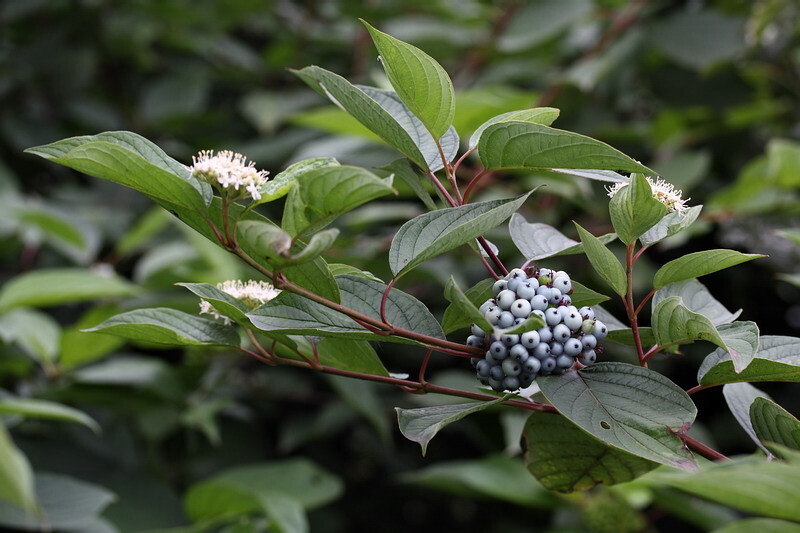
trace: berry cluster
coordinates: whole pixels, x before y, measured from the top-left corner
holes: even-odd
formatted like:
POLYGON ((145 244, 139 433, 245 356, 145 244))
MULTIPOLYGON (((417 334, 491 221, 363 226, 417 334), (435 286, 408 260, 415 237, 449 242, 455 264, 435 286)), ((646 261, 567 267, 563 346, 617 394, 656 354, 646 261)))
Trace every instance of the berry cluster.
POLYGON ((527 272, 521 269, 514 269, 506 277, 494 283, 493 292, 495 296, 481 305, 480 310, 496 330, 487 333, 473 323, 466 345, 486 349, 485 357, 471 359, 480 382, 499 392, 506 390, 511 391, 530 386, 537 375, 561 374, 577 361, 587 367, 596 361, 597 342, 607 335, 607 327, 596 318, 593 309, 587 306, 578 309, 571 303, 572 281, 567 273, 543 268, 530 267, 527 272), (539 316, 547 323, 543 328, 518 334, 504 334, 500 331, 520 324, 534 314, 539 316))

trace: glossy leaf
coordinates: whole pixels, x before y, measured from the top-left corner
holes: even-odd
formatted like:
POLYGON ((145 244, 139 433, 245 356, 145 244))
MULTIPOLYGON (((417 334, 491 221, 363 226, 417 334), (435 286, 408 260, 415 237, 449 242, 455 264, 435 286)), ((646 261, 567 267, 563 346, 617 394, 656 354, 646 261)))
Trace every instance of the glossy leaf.
POLYGON ((750 406, 750 420, 756 436, 761 443, 775 443, 793 450, 800 450, 800 421, 785 409, 767 398, 757 396, 750 406))
POLYGON ((648 460, 686 470, 696 469, 693 457, 676 433, 687 429, 696 416, 696 407, 683 390, 664 376, 647 368, 621 363, 597 363, 580 371, 569 370, 560 376, 545 376, 536 378, 542 393, 558 411, 587 432, 610 446, 648 460))
POLYGON ((800 533, 800 524, 782 520, 770 518, 748 518, 741 520, 735 521, 713 531, 713 533, 749 533, 753 532, 766 533, 800 533))
POLYGON ((381 62, 392 85, 400 98, 421 121, 435 138, 440 138, 451 125, 455 112, 455 99, 453 85, 448 75, 436 61, 423 51, 377 30, 362 20, 361 22, 366 26, 380 55, 381 62))
MULTIPOLYGON (((527 260, 534 261, 551 257, 583 253, 583 244, 567 237, 555 228, 544 223, 528 223, 522 215, 514 213, 509 222, 509 232, 515 245, 527 260)), ((612 241, 617 237, 612 233, 597 238, 604 244, 612 241)))
MULTIPOLYGON (((444 167, 441 154, 434 138, 422 122, 401 100, 395 92, 383 90, 372 87, 358 85, 357 87, 370 97, 389 113, 406 132, 416 145, 425 160, 425 168, 433 172, 440 170, 444 167)), ((443 154, 448 163, 452 161, 459 149, 459 137, 452 125, 439 139, 443 154)))
POLYGON ((112 273, 108 274, 80 268, 54 268, 34 270, 17 276, 5 283, 0 293, 0 309, 4 310, 20 306, 33 307, 42 307, 81 302, 103 298, 116 298, 136 295, 139 291, 138 287, 112 273))
POLYGON ((349 166, 328 166, 311 170, 300 175, 297 179, 297 184, 290 190, 281 226, 292 235, 311 232, 321 229, 337 217, 375 198, 396 192, 391 186, 391 179, 385 180, 362 168, 349 166))
MULTIPOLYGON (((424 304, 409 294, 394 288, 388 294, 385 306, 386 320, 393 326, 441 339, 445 337, 440 325, 424 304)), ((377 320, 381 319, 380 308, 383 295, 387 287, 385 284, 357 276, 344 275, 337 277, 343 305, 377 320)))
POLYGON ((585 306, 594 306, 603 302, 607 301, 611 298, 589 288, 572 279, 573 291, 570 295, 573 305, 579 308, 585 306))
POLYGON ((656 473, 648 475, 648 479, 735 509, 759 515, 796 521, 800 520, 800 494, 796 489, 797 480, 800 476, 800 465, 784 463, 777 461, 766 462, 757 457, 752 459, 747 458, 708 464, 700 472, 689 475, 681 473, 656 473))
POLYGON ((664 264, 655 274, 653 284, 656 289, 660 288, 673 283, 699 277, 708 274, 734 266, 738 264, 765 256, 760 254, 744 254, 738 251, 723 249, 713 249, 688 254, 664 264))
POLYGON ((643 174, 633 173, 628 185, 619 189, 609 202, 609 209, 610 217, 616 233, 622 242, 629 245, 635 242, 638 238, 662 219, 666 214, 666 206, 653 197, 652 189, 643 174))
POLYGON ((655 468, 658 464, 610 446, 586 432, 562 415, 544 412, 533 412, 527 420, 522 436, 525 444, 525 463, 529 471, 547 488, 559 492, 571 492, 587 490, 598 484, 612 485, 632 480, 655 468))
POLYGON ((115 316, 86 331, 96 331, 119 336, 130 340, 169 345, 217 345, 238 347, 240 343, 239 335, 234 327, 224 325, 215 321, 169 308, 145 308, 126 312, 115 316))
POLYGON ((249 321, 246 316, 249 310, 245 304, 240 300, 210 284, 202 283, 178 283, 178 285, 186 288, 194 294, 210 303, 216 311, 237 323, 243 325, 248 325, 249 321))
POLYGON ((627 280, 623 266, 610 250, 596 237, 575 223, 581 240, 584 246, 584 251, 588 259, 599 276, 605 280, 615 293, 621 296, 625 296, 627 289, 627 280))
POLYGON ((27 458, 15 445, 4 425, 0 424, 0 502, 7 502, 31 514, 35 512, 37 505, 36 496, 34 490, 33 471, 27 458))
POLYGON ((370 272, 361 270, 353 266, 339 263, 332 263, 327 265, 332 276, 351 275, 365 278, 380 282, 384 282, 382 280, 370 272))
POLYGON ((768 395, 748 383, 732 383, 723 386, 723 395, 730 411, 738 423, 747 434, 768 456, 771 455, 769 451, 761 442, 757 436, 751 420, 751 407, 754 401, 758 398, 765 398, 770 399, 768 395))
POLYGON ((548 508, 555 504, 556 498, 533 478, 517 458, 500 455, 491 455, 477 460, 465 460, 438 462, 421 470, 408 473, 403 476, 402 481, 427 488, 443 490, 453 494, 476 498, 491 498, 512 503, 516 505, 543 508, 548 508))
POLYGON ((253 206, 273 201, 286 195, 295 184, 298 176, 317 168, 333 166, 339 166, 339 162, 336 159, 328 157, 309 158, 295 163, 268 180, 260 189, 261 199, 252 201, 253 206))
MULTIPOLYGON (((445 333, 449 333, 458 329, 466 327, 472 323, 470 318, 463 313, 456 305, 451 303, 445 310, 442 320, 442 327, 445 333)), ((482 280, 465 291, 464 294, 474 307, 480 307, 484 302, 493 296, 492 289, 494 282, 493 278, 487 278, 482 280)))
POLYGON ((100 433, 100 427, 98 423, 88 415, 82 411, 59 403, 44 400, 29 398, 22 398, 2 397, 0 400, 0 413, 7 414, 14 414, 29 418, 40 418, 81 424, 87 427, 96 433, 100 433))
POLYGON ((497 123, 510 121, 527 122, 549 126, 557 119, 560 113, 559 109, 548 107, 537 107, 523 110, 506 112, 491 118, 477 128, 470 138, 468 144, 469 148, 474 148, 478 146, 482 133, 490 126, 497 123))
POLYGON ((191 177, 187 168, 168 156, 154 144, 133 132, 107 132, 92 136, 74 137, 46 145, 30 148, 26 151, 92 176, 128 186, 152 198, 159 198, 202 213, 210 199, 210 189, 191 177))
POLYGON ((376 336, 345 315, 306 298, 292 293, 282 293, 280 296, 248 313, 248 318, 255 327, 266 332, 278 332, 290 334, 329 336, 373 340, 377 340, 376 336))
POLYGON ((482 329, 487 332, 492 331, 493 327, 486 319, 484 315, 478 310, 478 308, 458 286, 452 275, 448 280, 445 286, 444 297, 455 306, 455 312, 460 314, 471 323, 475 323, 482 329))
POLYGON ((425 261, 475 239, 501 223, 520 207, 531 193, 530 192, 515 199, 497 200, 474 203, 456 207, 442 209, 421 215, 407 222, 399 229, 392 242, 389 254, 389 263, 394 276, 398 277, 425 261))
POLYGON ((495 328, 495 332, 499 334, 519 334, 536 329, 540 329, 546 326, 546 321, 539 316, 534 314, 532 314, 521 323, 505 329, 495 328))
POLYGON ((483 133, 478 145, 479 154, 483 166, 488 169, 580 169, 595 169, 639 172, 652 175, 656 173, 603 142, 578 134, 528 122, 503 122, 489 126, 483 133))
POLYGON ((242 245, 246 244, 254 255, 254 257, 263 257, 272 264, 278 264, 290 255, 290 250, 292 246, 292 237, 283 229, 273 224, 264 221, 254 220, 243 220, 237 226, 238 240, 242 245))
POLYGON ((351 84, 345 79, 338 75, 316 66, 310 66, 292 72, 299 77, 312 88, 346 111, 382 139, 405 155, 422 168, 426 168, 426 162, 424 157, 417 146, 409 135, 390 113, 385 110, 362 90, 351 84))
POLYGON ((740 372, 746 368, 758 349, 758 326, 753 322, 736 322, 716 328, 706 316, 688 310, 679 296, 671 296, 662 300, 655 306, 652 316, 652 322, 658 343, 662 345, 683 343, 695 340, 704 340, 715 344, 730 353, 734 366, 735 371, 740 372))
POLYGON ((717 326, 733 322, 741 313, 741 309, 734 313, 730 312, 718 301, 713 297, 704 285, 695 279, 680 282, 673 283, 656 291, 653 296, 651 304, 653 309, 663 300, 672 296, 677 296, 681 298, 684 306, 691 311, 705 316, 713 325, 717 326))
POLYGON ((492 401, 462 404, 445 405, 412 409, 395 408, 398 418, 399 429, 406 438, 421 445, 423 455, 426 454, 428 444, 441 429, 471 414, 487 409, 504 401, 505 396, 492 401))
POLYGON ((784 336, 761 336, 758 349, 749 365, 740 373, 736 373, 729 353, 719 348, 705 358, 698 371, 698 383, 707 386, 738 382, 758 382, 779 381, 800 382, 800 338, 784 336))
POLYGON ((690 226, 698 217, 702 209, 703 205, 698 205, 690 208, 684 213, 675 212, 667 214, 653 226, 641 235, 640 241, 643 246, 650 246, 680 232, 690 226))
POLYGON ((403 158, 396 160, 389 164, 379 168, 391 172, 402 179, 423 203, 428 210, 432 211, 438 209, 430 194, 423 184, 426 179, 419 175, 415 169, 411 165, 408 159, 403 158))

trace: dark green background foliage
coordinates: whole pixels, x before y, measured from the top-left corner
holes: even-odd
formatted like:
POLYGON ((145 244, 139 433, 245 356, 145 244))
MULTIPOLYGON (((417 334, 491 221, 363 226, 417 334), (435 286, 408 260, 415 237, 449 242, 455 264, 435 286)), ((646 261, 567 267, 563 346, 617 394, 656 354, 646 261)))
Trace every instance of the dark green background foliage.
MULTIPOLYGON (((73 531, 294 531, 306 508, 311 531, 628 531, 715 530, 740 515, 728 508, 685 496, 678 477, 663 476, 662 485, 626 485, 555 497, 524 470, 517 439, 527 415, 504 408, 478 413, 446 429, 428 448, 426 457, 397 431, 393 406, 414 407, 452 402, 452 398, 410 395, 391 387, 266 366, 227 349, 167 349, 79 331, 120 312, 139 307, 172 307, 195 313, 198 299, 174 282, 212 283, 249 275, 238 262, 170 218, 137 193, 25 155, 21 150, 71 136, 125 129, 143 135, 186 164, 202 148, 240 151, 273 174, 301 159, 326 156, 367 168, 388 165, 398 154, 314 92, 288 70, 315 64, 357 83, 388 87, 370 37, 358 18, 431 54, 452 76, 458 93, 454 124, 464 143, 478 125, 498 113, 537 105, 561 109, 555 126, 601 139, 661 173, 704 211, 692 229, 655 247, 639 269, 643 288, 660 264, 692 251, 724 247, 770 256, 704 277, 703 282, 729 310, 744 309, 740 319, 757 321, 762 335, 794 335, 800 326, 800 200, 800 9, 793 0, 643 1, 602 0, 305 2, 248 0, 200 1, 9 0, 0 4, 0 274, 6 291, 21 275, 41 269, 69 268, 70 283, 49 290, 36 301, 0 302, 0 394, 48 400, 80 408, 101 425, 101 433, 71 412, 54 420, 4 414, 12 438, 35 468, 41 501, 48 491, 72 495, 86 507, 49 508, 54 529, 73 531), (252 496, 276 494, 289 502, 269 512, 270 526, 252 496), (110 268, 131 283, 99 276, 110 268)), ((482 200, 513 197, 546 183, 522 208, 527 220, 547 223, 576 239, 573 219, 596 236, 612 231, 603 184, 543 171, 493 174, 473 195, 482 200)), ((397 227, 425 210, 401 180, 394 180, 400 196, 382 198, 335 221, 341 235, 325 257, 391 278, 386 256, 397 227)), ((427 262, 402 279, 400 287, 420 299, 440 318, 447 303, 440 291, 451 274, 463 289, 486 276, 475 256, 462 248, 427 262)), ((695 394, 700 413, 696 436, 728 454, 749 453, 755 448, 727 410, 720 389, 695 394)), ((687 389, 695 384, 696 367, 713 346, 699 343, 677 357, 654 359, 651 366, 687 389)), ((475 378, 462 360, 438 355, 431 362, 430 374, 436 382, 470 389, 475 378)), ((384 343, 377 349, 390 372, 415 372, 423 353, 416 347, 384 343)), ((589 288, 609 292, 581 255, 556 263, 589 288)), ((522 262, 503 227, 488 235, 508 265, 522 262)), ((795 415, 800 406, 788 385, 766 384, 762 388, 795 415)), ((603 358, 631 363, 633 353, 613 343, 603 358)), ((20 528, 26 524, 2 503, 0 522, 20 528)), ((279 221, 283 201, 266 205, 264 213, 279 221)))

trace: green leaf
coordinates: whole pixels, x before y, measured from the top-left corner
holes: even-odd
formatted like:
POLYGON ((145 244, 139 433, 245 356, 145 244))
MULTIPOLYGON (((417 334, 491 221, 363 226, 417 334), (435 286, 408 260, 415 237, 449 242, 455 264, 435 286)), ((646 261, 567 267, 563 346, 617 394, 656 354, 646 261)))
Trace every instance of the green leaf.
POLYGON ((743 511, 759 515, 796 521, 800 520, 800 492, 796 491, 797 481, 800 477, 800 465, 784 463, 777 461, 766 462, 760 457, 731 460, 707 465, 700 472, 692 474, 659 472, 647 475, 648 481, 664 484, 682 491, 743 511))
POLYGON ((115 275, 78 268, 55 268, 51 269, 40 269, 16 276, 6 283, 0 293, 0 309, 5 310, 20 306, 35 307, 43 307, 88 301, 103 298, 111 298, 131 296, 139 292, 138 287, 115 275))
POLYGON ((572 305, 579 308, 585 306, 593 306, 609 300, 610 298, 607 296, 597 292, 573 280, 573 291, 570 295, 572 301, 572 305))
POLYGON ((759 254, 744 254, 737 251, 725 249, 715 249, 691 253, 664 264, 656 273, 654 277, 654 288, 658 289, 672 283, 695 278, 721 270, 755 259, 766 256, 759 254))
POLYGON ((694 313, 698 313, 708 318, 711 323, 716 326, 733 322, 741 313, 741 309, 734 313, 730 312, 718 301, 713 297, 704 285, 695 279, 691 279, 681 282, 677 282, 666 286, 655 292, 651 302, 653 310, 663 300, 672 296, 677 296, 681 298, 685 307, 694 313))
POLYGON ((403 475, 402 481, 429 488, 442 490, 449 493, 470 498, 491 498, 512 503, 513 505, 543 508, 553 507, 557 500, 529 474, 517 458, 500 455, 491 455, 477 460, 466 460, 439 462, 431 466, 403 475))
POLYGON ((684 305, 681 296, 671 296, 660 301, 653 310, 652 323, 659 345, 686 343, 695 340, 704 340, 712 343, 727 351, 731 355, 735 371, 740 372, 748 366, 758 349, 758 326, 753 322, 739 322, 715 327, 707 317, 691 311, 684 305))
POLYGON ((45 363, 51 363, 56 360, 59 354, 60 341, 62 332, 58 322, 46 313, 31 309, 22 308, 13 310, 0 316, 0 339, 7 343, 17 343, 27 355, 37 361, 45 363))
POLYGON ((465 320, 469 320, 470 323, 475 323, 482 329, 488 332, 493 330, 492 324, 488 322, 483 314, 479 311, 477 306, 471 302, 469 298, 458 286, 453 276, 451 276, 446 283, 444 295, 446 299, 452 303, 455 307, 455 312, 464 316, 465 320))
POLYGON ((343 485, 338 478, 306 459, 299 458, 279 461, 247 464, 225 470, 211 478, 195 484, 190 487, 185 497, 185 507, 188 517, 194 522, 259 513, 263 510, 263 502, 271 498, 290 499, 296 502, 304 509, 312 509, 326 504, 338 498, 343 493, 343 485))
POLYGON ((453 87, 449 77, 442 67, 432 58, 420 49, 392 37, 378 30, 361 20, 368 30, 379 53, 383 66, 392 85, 400 98, 421 121, 435 138, 440 138, 451 125, 455 112, 455 100, 453 87))
POLYGON ((32 515, 37 509, 37 503, 34 489, 33 472, 27 458, 17 447, 14 443, 4 425, 0 424, 0 502, 8 502, 32 515))
POLYGON ((529 169, 595 169, 639 172, 652 175, 656 173, 603 142, 578 134, 528 122, 503 122, 489 126, 482 134, 478 147, 480 158, 484 167, 491 170, 520 168, 529 169))
POLYGON ((249 310, 247 306, 240 300, 210 284, 204 283, 178 283, 177 285, 186 288, 194 294, 210 303, 216 311, 241 325, 249 325, 250 323, 246 315, 249 310))
POLYGON ((266 514, 269 518, 271 522, 270 530, 274 530, 277 533, 307 533, 309 530, 309 525, 302 504, 293 498, 289 498, 277 495, 269 495, 271 496, 259 498, 261 504, 266 514))
POLYGON ((59 367, 65 370, 69 370, 81 365, 94 361, 116 350, 125 344, 124 339, 113 336, 96 333, 87 333, 83 331, 120 312, 116 305, 103 305, 88 309, 73 325, 64 329, 61 336, 59 350, 59 367))
MULTIPOLYGON (((424 304, 409 294, 393 288, 388 294, 385 307, 386 320, 393 326, 440 339, 446 339, 441 326, 424 304)), ((337 276, 343 305, 377 320, 381 320, 380 307, 382 298, 387 286, 383 283, 356 276, 337 276)))
MULTIPOLYGON (((610 341, 632 346, 636 345, 635 344, 631 328, 620 328, 622 329, 609 330, 607 339, 610 341)), ((639 327, 639 333, 640 341, 643 346, 651 346, 658 343, 652 328, 646 327, 639 327)), ((664 351, 670 352, 675 350, 669 348, 664 351)))
POLYGON ((687 430, 697 414, 696 408, 687 394, 678 386, 662 375, 646 368, 622 363, 609 362, 597 364, 579 371, 571 370, 560 376, 545 376, 537 378, 541 391, 554 407, 571 421, 598 439, 613 447, 654 462, 688 470, 696 468, 694 459, 676 433, 687 430))
POLYGON ((338 106, 347 112, 390 145, 398 150, 422 168, 426 168, 426 160, 415 143, 409 135, 391 114, 385 110, 362 90, 354 86, 340 76, 316 66, 310 66, 292 72, 299 77, 312 88, 329 99, 338 106))
POLYGON ((407 222, 399 229, 392 242, 389 254, 389 263, 395 279, 425 261, 475 239, 501 223, 520 207, 533 191, 514 199, 495 200, 442 209, 421 215, 407 222))
POLYGON ((339 216, 369 201, 384 195, 397 192, 391 187, 391 180, 383 180, 365 169, 349 166, 320 167, 306 172, 298 177, 296 186, 290 191, 281 226, 292 235, 312 232, 322 228, 339 216))
POLYGON ((468 144, 469 148, 474 148, 478 146, 482 133, 490 126, 502 122, 516 121, 519 122, 529 122, 549 126, 557 119, 560 113, 559 109, 548 107, 537 107, 528 109, 506 112, 491 118, 477 128, 470 138, 468 144))
POLYGON ((329 336, 373 340, 377 337, 345 315, 298 295, 284 292, 278 297, 248 313, 248 318, 255 327, 266 332, 278 332, 291 334, 329 336))
POLYGON ((357 87, 363 91, 393 117, 407 133, 418 148, 424 159, 426 169, 435 172, 445 167, 442 158, 442 152, 447 162, 451 162, 459 150, 459 136, 451 125, 439 140, 442 150, 441 154, 435 139, 416 115, 403 103, 395 92, 382 90, 366 86, 358 85, 357 87))
POLYGON ((15 414, 30 418, 41 418, 81 424, 86 426, 96 433, 101 431, 99 424, 87 414, 79 410, 54 402, 30 398, 20 398, 2 397, 0 400, 0 413, 9 414, 15 414))
POLYGON ((607 282, 614 292, 621 296, 625 295, 627 291, 627 280, 624 268, 614 255, 602 242, 599 238, 595 237, 575 222, 580 238, 584 246, 584 251, 593 267, 596 272, 607 282))
POLYGON ((616 233, 622 242, 629 245, 635 242, 638 238, 666 216, 666 206, 653 197, 652 189, 642 173, 633 173, 627 186, 620 188, 610 201, 609 206, 610 217, 616 233))
POLYGON ((139 191, 150 197, 168 201, 198 212, 204 212, 211 195, 210 190, 191 177, 187 168, 168 156, 157 146, 140 136, 129 132, 107 132, 92 136, 74 137, 46 145, 30 148, 26 151, 92 176, 124 185, 139 191))
POLYGON ((690 226, 698 217, 702 209, 703 205, 698 205, 690 208, 684 213, 675 212, 667 214, 653 226, 641 235, 640 241, 643 246, 650 246, 664 239, 676 234, 690 226))
MULTIPOLYGON (((279 227, 266 222, 254 220, 248 220, 240 223, 237 228, 240 243, 246 243, 260 257, 264 258, 272 265, 278 268, 309 262, 314 260, 330 247, 339 235, 339 230, 334 228, 324 230, 313 235, 306 245, 295 253, 290 253, 293 247, 293 239, 288 233, 279 227)), ((296 249, 301 246, 298 240, 294 245, 296 249)))
POLYGON ((767 518, 749 518, 732 522, 720 528, 714 530, 713 533, 749 533, 756 532, 763 533, 800 533, 800 524, 777 519, 767 518))
MULTIPOLYGON (((522 215, 514 213, 509 222, 509 232, 515 245, 527 260, 534 261, 551 257, 583 253, 584 249, 583 244, 568 238, 555 228, 544 223, 528 223, 522 215)), ((616 234, 610 233, 597 238, 604 244, 612 241, 616 238, 616 234)))
POLYGON ((757 397, 750 406, 750 420, 756 435, 762 443, 776 443, 794 450, 800 450, 800 421, 785 409, 769 399, 762 397, 757 397))
MULTIPOLYGON (((445 333, 449 333, 458 329, 469 326, 473 322, 452 302, 445 310, 442 320, 442 327, 445 333)), ((480 307, 485 301, 493 297, 492 288, 495 280, 487 277, 465 291, 464 294, 471 304, 476 307, 480 307)))
POLYGON ((349 275, 361 277, 375 281, 382 282, 382 280, 370 272, 361 270, 353 266, 339 263, 332 263, 327 265, 330 272, 334 277, 344 275, 349 275))
POLYGON ((698 370, 698 383, 704 386, 710 386, 738 382, 762 382, 777 381, 800 382, 800 338, 784 336, 761 336, 758 349, 749 365, 740 373, 736 373, 730 354, 719 348, 706 357, 698 370))
POLYGON ((612 485, 632 480, 655 468, 657 464, 608 445, 589 434, 562 415, 544 412, 533 412, 527 420, 522 435, 524 442, 526 468, 546 487, 557 492, 571 492, 587 490, 598 484, 612 485))
POLYGON ((88 531, 87 526, 95 521, 103 510, 116 499, 115 495, 103 487, 64 475, 38 472, 34 479, 36 498, 39 504, 38 513, 28 513, 5 502, 0 502, 0 524, 10 528, 34 531, 88 531))
POLYGON ((306 172, 323 167, 339 166, 339 162, 336 159, 328 157, 320 157, 302 160, 291 165, 267 181, 260 189, 261 199, 253 202, 252 206, 258 205, 276 200, 286 195, 295 184, 298 177, 306 172))
POLYGON ((441 429, 469 415, 486 409, 503 402, 506 398, 502 397, 492 401, 475 403, 447 405, 410 409, 395 408, 398 418, 399 429, 406 438, 421 445, 423 455, 426 454, 428 444, 441 429))
MULTIPOLYGON (((297 350, 310 359, 314 359, 314 346, 321 364, 344 370, 374 375, 385 376, 389 375, 375 350, 369 342, 347 338, 325 337, 320 339, 302 338, 293 337, 297 350)), ((292 350, 287 350, 279 355, 295 359, 302 359, 292 350)))
POLYGON ((430 194, 423 184, 424 178, 417 173, 406 158, 396 160, 389 164, 378 168, 391 172, 402 179, 423 203, 428 210, 432 211, 438 209, 430 194))
POLYGON ((331 228, 317 232, 314 234, 302 250, 298 253, 292 255, 286 260, 285 264, 289 265, 305 263, 314 260, 331 247, 339 235, 339 230, 335 228, 331 228))
POLYGON ((130 311, 117 315, 86 331, 92 332, 97 331, 122 337, 130 340, 169 345, 217 345, 238 347, 240 343, 239 335, 235 327, 223 325, 218 322, 169 308, 149 308, 130 311))
POLYGON ((546 321, 539 316, 534 314, 532 314, 521 323, 505 329, 495 328, 495 332, 501 334, 519 334, 536 329, 540 329, 546 326, 546 321))
POLYGON ((761 442, 757 436, 751 420, 751 406, 757 398, 769 398, 769 396, 748 383, 734 383, 724 385, 723 390, 723 395, 730 411, 738 423, 751 439, 769 456, 771 455, 769 451, 761 442))

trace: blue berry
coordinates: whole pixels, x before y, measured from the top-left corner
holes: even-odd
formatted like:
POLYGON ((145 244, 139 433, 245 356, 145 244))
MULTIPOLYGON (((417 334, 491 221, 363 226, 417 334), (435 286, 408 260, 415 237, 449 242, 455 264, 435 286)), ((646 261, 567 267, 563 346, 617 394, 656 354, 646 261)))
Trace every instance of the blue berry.
POLYGON ((499 320, 502 311, 499 307, 495 306, 491 306, 486 312, 485 310, 484 316, 489 323, 495 326, 499 320))
POLYGON ((520 385, 520 388, 526 388, 531 386, 535 377, 535 374, 522 373, 518 377, 520 385))
POLYGON ((538 331, 533 330, 523 333, 520 337, 520 341, 523 346, 527 348, 532 349, 536 347, 540 342, 540 337, 538 331))
POLYGON ((492 289, 493 294, 496 296, 502 291, 506 289, 507 287, 507 280, 500 279, 502 280, 498 280, 493 284, 492 289))
POLYGON ((522 363, 529 359, 529 354, 527 349, 524 345, 520 344, 516 344, 510 348, 509 353, 509 358, 513 359, 520 363, 522 363))
POLYGON ((471 335, 467 338, 466 343, 466 345, 472 347, 482 347, 484 344, 484 337, 480 337, 476 335, 471 335))
POLYGON ((579 312, 584 319, 593 319, 595 318, 595 314, 593 309, 592 308, 588 306, 584 306, 579 309, 579 312))
POLYGON ((479 361, 476 366, 477 374, 481 377, 489 377, 492 366, 488 361, 484 359, 479 361))
POLYGON ((575 338, 569 338, 564 344, 564 354, 573 357, 578 356, 582 352, 583 348, 583 344, 579 339, 575 338))
POLYGON ((555 340, 550 343, 550 355, 555 357, 560 356, 563 352, 564 351, 563 344, 555 340))
POLYGON ((524 270, 519 268, 515 268, 510 271, 506 276, 507 280, 515 279, 526 280, 528 277, 524 270))
POLYGON ((561 343, 567 342, 565 341, 570 338, 571 334, 570 328, 566 325, 562 323, 554 326, 553 331, 553 335, 555 340, 561 343))
POLYGON ((482 358, 478 358, 474 357, 470 359, 471 364, 473 367, 473 368, 477 369, 477 365, 480 361, 484 361, 483 360, 482 358))
POLYGON ((548 327, 544 327, 536 331, 538 332, 540 341, 544 343, 548 343, 553 340, 553 335, 552 330, 548 327))
POLYGON ((517 361, 511 358, 505 359, 502 364, 502 369, 507 377, 514 377, 519 375, 522 370, 521 364, 517 361))
POLYGON ((551 348, 549 344, 542 342, 534 348, 533 353, 534 357, 538 359, 542 360, 550 356, 550 352, 551 348))
POLYGON ((559 305, 563 298, 562 292, 556 288, 552 288, 550 292, 550 296, 548 300, 550 304, 555 305, 559 305))
POLYGON ((578 358, 578 361, 582 364, 586 366, 590 366, 596 362, 596 352, 592 349, 584 350, 578 358))
POLYGON ((557 367, 557 362, 555 358, 551 357, 547 357, 541 361, 541 371, 543 372, 552 373, 557 367))
POLYGON ((498 327, 503 329, 513 327, 515 318, 511 312, 507 311, 502 311, 500 315, 496 324, 498 327))
POLYGON ((507 281, 507 290, 516 291, 519 287, 524 281, 522 278, 513 278, 507 281))
POLYGON ((541 364, 540 360, 534 357, 530 357, 522 364, 523 374, 528 373, 534 376, 538 373, 541 368, 541 364))
POLYGON ((568 311, 563 318, 563 323, 572 331, 577 331, 581 328, 583 321, 582 317, 577 310, 573 307, 567 307, 568 311))
POLYGON ((493 359, 499 361, 503 359, 508 355, 508 351, 507 347, 503 343, 499 341, 495 341, 489 346, 489 351, 492 355, 493 359))
POLYGON ((480 306, 479 309, 480 312, 485 315, 488 310, 492 307, 496 305, 493 299, 489 299, 480 306))
POLYGON ((607 336, 608 332, 607 325, 596 319, 594 328, 593 333, 598 340, 601 340, 607 336))
POLYGON ((505 376, 505 375, 501 366, 498 365, 490 367, 489 379, 492 380, 501 381, 505 376))
POLYGON ((503 389, 505 390, 514 391, 520 389, 520 383, 518 377, 506 377, 503 381, 503 389))
POLYGON ((514 319, 514 325, 516 326, 522 323, 526 320, 526 318, 518 317, 514 319))
POLYGON ((475 324, 472 324, 471 329, 472 336, 473 335, 484 337, 485 335, 485 331, 475 324))
POLYGON ((574 363, 574 358, 566 355, 560 355, 556 360, 557 366, 560 368, 567 369, 571 367, 574 363))
POLYGON ((570 296, 566 294, 563 294, 562 297, 561 304, 569 306, 572 305, 572 300, 570 296))
POLYGON ((546 285, 542 284, 541 286, 536 289, 536 294, 539 295, 543 296, 547 299, 549 300, 551 293, 552 289, 546 285))
POLYGON ((561 322, 561 317, 559 313, 558 308, 552 307, 554 308, 548 308, 545 312, 545 317, 546 323, 550 326, 555 326, 561 322))
POLYGON ((571 280, 567 277, 561 276, 557 276, 553 281, 553 287, 559 289, 562 294, 566 294, 572 290, 572 284, 571 280))
POLYGON ((488 381, 489 385, 494 391, 499 392, 503 392, 505 389, 501 380, 497 380, 493 379, 490 378, 488 381))
POLYGON ((519 335, 513 334, 503 334, 499 339, 502 343, 508 347, 511 347, 519 343, 519 335))
POLYGON ((505 289, 499 293, 496 297, 497 306, 503 310, 509 310, 517 298, 516 294, 513 290, 505 289))
POLYGON ((530 314, 532 310, 531 303, 526 299, 521 298, 514 301, 511 307, 511 312, 515 317, 522 318, 527 318, 530 314))
POLYGON ((529 300, 536 295, 536 287, 534 287, 530 280, 525 280, 527 281, 523 282, 517 287, 516 292, 517 296, 524 299, 529 300))
POLYGON ((549 304, 547 296, 537 294, 530 299, 532 310, 536 310, 543 311, 547 309, 549 304))
POLYGON ((597 345, 597 339, 594 335, 590 334, 585 334, 587 335, 583 335, 581 339, 584 349, 594 349, 597 345))

